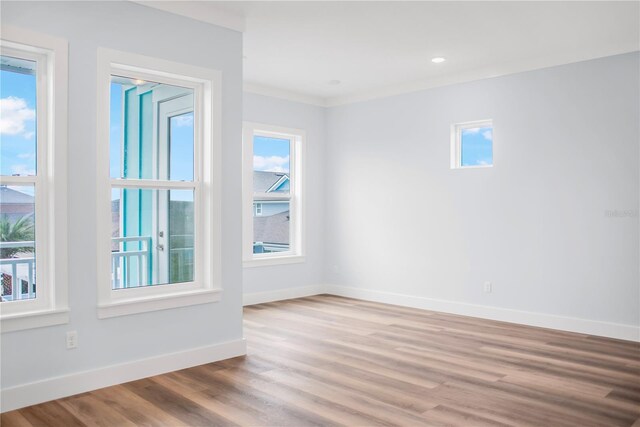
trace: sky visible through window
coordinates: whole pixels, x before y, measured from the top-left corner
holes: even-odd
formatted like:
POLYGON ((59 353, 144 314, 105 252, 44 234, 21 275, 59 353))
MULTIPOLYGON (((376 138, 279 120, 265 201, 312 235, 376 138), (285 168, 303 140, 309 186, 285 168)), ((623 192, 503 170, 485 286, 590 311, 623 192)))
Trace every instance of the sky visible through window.
POLYGON ((122 125, 123 110, 122 103, 122 84, 111 83, 110 90, 110 177, 115 178, 121 178, 121 150, 123 132, 122 125))
POLYGON ((171 143, 170 150, 170 178, 173 180, 183 180, 188 181, 193 180, 194 138, 194 121, 193 112, 187 113, 171 117, 170 122, 170 139, 171 143))
MULTIPOLYGON (((2 175, 11 175, 32 176, 36 174, 36 80, 35 75, 2 70, 0 74, 0 171, 2 175)), ((29 186, 12 187, 10 188, 33 196, 33 188, 29 186)))
POLYGON ((484 166, 493 164, 492 131, 492 127, 481 127, 475 128, 462 129, 461 138, 461 166, 484 166))
POLYGON ((253 142, 254 147, 253 166, 255 171, 263 171, 289 173, 290 165, 290 141, 285 139, 261 136, 255 136, 253 142))

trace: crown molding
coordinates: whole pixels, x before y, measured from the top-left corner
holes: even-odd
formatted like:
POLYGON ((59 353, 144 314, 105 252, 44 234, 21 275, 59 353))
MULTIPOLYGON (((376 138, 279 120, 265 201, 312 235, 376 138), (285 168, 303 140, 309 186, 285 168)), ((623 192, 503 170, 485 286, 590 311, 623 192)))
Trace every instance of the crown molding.
POLYGON ((179 15, 236 31, 241 32, 245 32, 245 17, 221 8, 211 2, 201 1, 160 1, 128 0, 135 3, 148 7, 179 15))
POLYGON ((387 86, 343 96, 325 98, 317 96, 302 94, 270 86, 245 82, 243 88, 245 92, 307 104, 323 107, 334 107, 369 101, 441 87, 492 78, 566 65, 585 61, 594 60, 610 56, 639 52, 637 44, 632 44, 627 46, 619 46, 614 53, 594 56, 579 52, 575 53, 571 58, 567 58, 566 54, 541 58, 535 58, 530 60, 507 63, 461 73, 443 75, 439 77, 387 86))
POLYGON ((302 94, 278 88, 249 82, 245 82, 243 85, 244 92, 256 94, 281 99, 301 103, 323 107, 327 107, 327 101, 325 98, 302 94))
POLYGON ((452 74, 443 75, 439 77, 387 86, 349 95, 334 97, 326 99, 325 107, 333 107, 378 99, 440 87, 515 74, 576 63, 629 53, 638 52, 638 43, 619 46, 614 49, 609 50, 606 54, 594 55, 590 52, 575 52, 569 58, 566 53, 539 58, 535 58, 498 64, 493 66, 452 74))

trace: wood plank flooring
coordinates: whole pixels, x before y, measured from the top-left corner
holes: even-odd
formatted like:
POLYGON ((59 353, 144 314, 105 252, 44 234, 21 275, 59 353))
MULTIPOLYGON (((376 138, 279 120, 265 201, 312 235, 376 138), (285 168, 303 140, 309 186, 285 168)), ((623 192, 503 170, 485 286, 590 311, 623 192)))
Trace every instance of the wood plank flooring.
POLYGON ((420 426, 424 425, 471 426, 640 426, 640 344, 562 332, 323 295, 245 307, 245 333, 248 344, 248 356, 191 368, 70 397, 2 414, 2 427, 23 426, 330 426, 420 426))

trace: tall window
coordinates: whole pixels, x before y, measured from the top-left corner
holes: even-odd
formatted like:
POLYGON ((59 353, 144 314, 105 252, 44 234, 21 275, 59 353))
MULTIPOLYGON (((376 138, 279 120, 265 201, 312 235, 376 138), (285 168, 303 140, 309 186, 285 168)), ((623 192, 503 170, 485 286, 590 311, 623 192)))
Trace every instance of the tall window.
POLYGON ((302 151, 304 134, 300 131, 250 123, 246 123, 243 136, 244 152, 244 190, 245 200, 244 241, 244 258, 246 265, 260 265, 287 262, 303 262, 302 181, 302 151))
POLYGON ((110 90, 110 169, 112 193, 111 204, 112 228, 112 289, 117 289, 189 282, 193 281, 194 271, 195 194, 200 184, 194 161, 194 89, 118 75, 111 75, 110 90), (140 186, 140 180, 144 180, 145 187, 140 186))
POLYGON ((493 166, 493 124, 491 120, 483 120, 456 124, 452 126, 451 146, 452 168, 466 168, 489 167, 493 166))
POLYGON ((66 228, 64 159, 66 155, 66 42, 50 37, 8 29, 0 45, 0 286, 0 303, 2 307, 2 327, 3 331, 67 322, 66 271, 63 265, 66 260, 66 228))
POLYGON ((207 219, 212 213, 213 189, 211 185, 213 175, 211 129, 212 88, 215 76, 211 71, 110 51, 101 51, 103 58, 118 58, 129 61, 125 67, 111 62, 104 64, 104 84, 108 99, 104 120, 107 125, 109 161, 99 160, 109 167, 108 189, 110 196, 108 215, 99 215, 110 219, 108 271, 105 275, 109 283, 102 288, 101 316, 124 314, 121 303, 129 307, 127 313, 167 307, 166 301, 159 305, 153 302, 172 294, 176 306, 211 301, 211 296, 198 299, 197 294, 207 290, 210 295, 220 287, 212 281, 212 269, 220 266, 211 262, 214 242, 219 240, 219 233, 212 233, 207 219))

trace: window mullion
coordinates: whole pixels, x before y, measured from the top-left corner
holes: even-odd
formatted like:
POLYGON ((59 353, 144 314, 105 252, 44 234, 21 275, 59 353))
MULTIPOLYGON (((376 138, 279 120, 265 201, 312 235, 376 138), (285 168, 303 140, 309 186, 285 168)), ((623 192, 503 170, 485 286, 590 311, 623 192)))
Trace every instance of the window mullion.
POLYGON ((158 180, 130 179, 111 179, 111 184, 112 188, 130 188, 153 189, 190 189, 195 190, 198 186, 199 183, 195 181, 180 181, 158 180))

